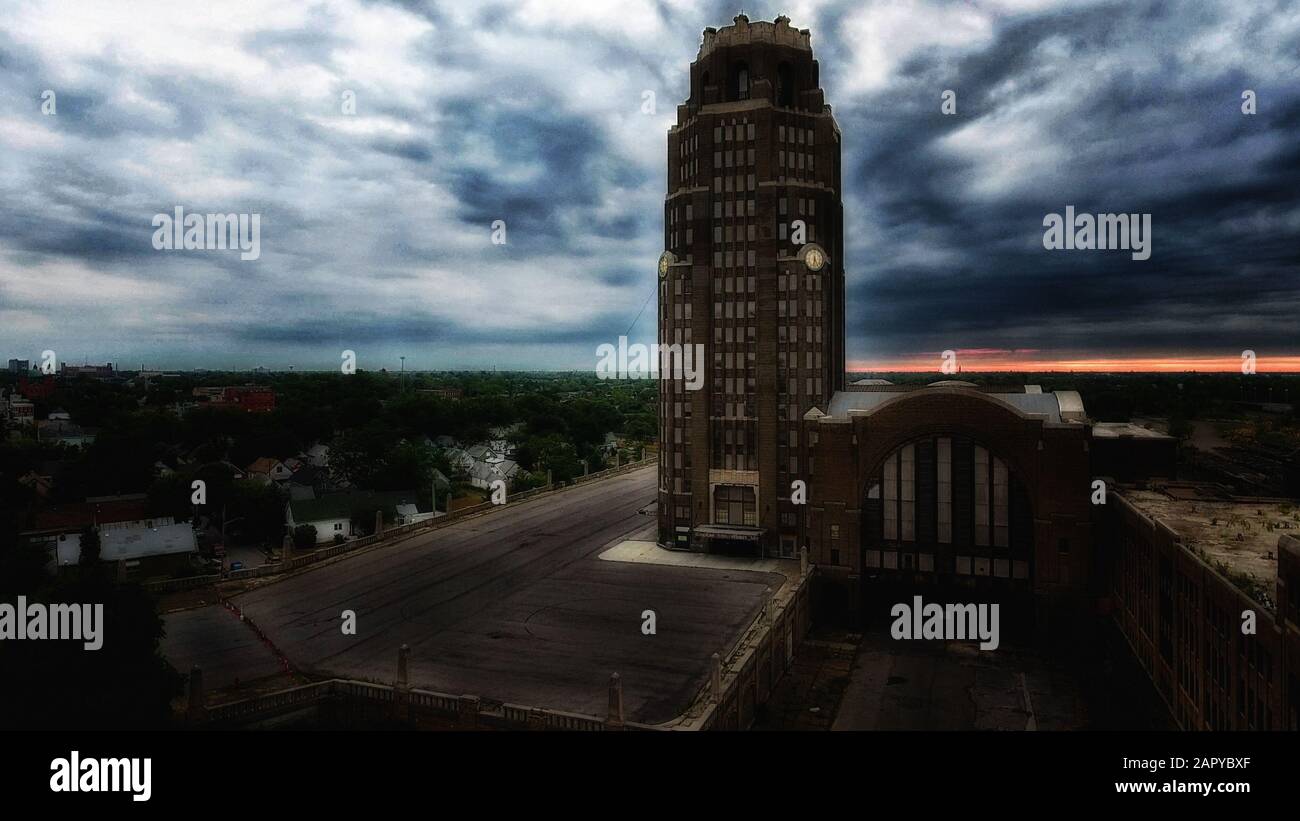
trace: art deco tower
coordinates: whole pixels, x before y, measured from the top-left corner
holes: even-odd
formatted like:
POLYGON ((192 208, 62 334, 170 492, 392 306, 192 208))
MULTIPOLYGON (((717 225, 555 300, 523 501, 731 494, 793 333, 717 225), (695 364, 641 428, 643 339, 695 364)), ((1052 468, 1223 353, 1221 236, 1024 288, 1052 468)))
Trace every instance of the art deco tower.
POLYGON ((660 384, 659 541, 665 545, 698 550, 794 555, 803 507, 790 504, 792 481, 809 479, 815 468, 798 443, 801 416, 814 406, 822 407, 844 381, 844 284, 839 130, 824 97, 807 30, 792 29, 787 18, 752 23, 741 14, 730 27, 705 30, 698 55, 690 69, 690 94, 668 135, 667 192, 664 210, 664 252, 659 262, 659 344, 703 346, 703 388, 691 391, 688 379, 662 378, 660 384))

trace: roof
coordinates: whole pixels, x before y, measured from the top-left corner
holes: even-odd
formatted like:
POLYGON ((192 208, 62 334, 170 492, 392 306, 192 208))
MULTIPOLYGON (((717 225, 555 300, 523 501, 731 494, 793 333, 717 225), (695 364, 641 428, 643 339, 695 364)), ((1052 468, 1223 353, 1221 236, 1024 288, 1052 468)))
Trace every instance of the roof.
POLYGON ((106 560, 122 560, 161 555, 193 552, 198 550, 192 526, 188 522, 152 528, 116 528, 101 531, 101 559, 106 560))
POLYGON ((1120 487, 1119 494, 1141 512, 1162 522, 1182 537, 1185 545, 1212 565, 1222 565, 1233 573, 1253 577, 1262 587, 1260 604, 1270 605, 1277 577, 1277 555, 1279 536, 1300 534, 1300 513, 1293 503, 1275 500, 1227 497, 1215 488, 1186 483, 1153 490, 1143 490, 1120 487))
POLYGON ((53 506, 37 512, 33 518, 28 533, 67 533, 79 531, 96 524, 112 523, 143 520, 150 518, 147 498, 143 493, 130 496, 102 498, 76 503, 53 506))
POLYGON ((1115 423, 1096 423, 1092 425, 1092 433, 1094 438, 1104 438, 1109 439, 1127 437, 1162 440, 1173 440, 1170 436, 1130 422, 1119 422, 1115 423))
POLYGON ((310 464, 304 463, 293 473, 289 480, 291 485, 301 485, 310 486, 323 479, 327 475, 325 471, 310 464))
POLYGON ((262 457, 257 459, 248 466, 247 471, 250 473, 270 474, 279 463, 279 461, 270 457, 262 457))
MULTIPOLYGON (((123 561, 158 556, 197 552, 197 542, 190 523, 180 523, 153 528, 141 527, 107 529, 100 531, 100 556, 102 561, 123 561)), ((75 564, 80 562, 80 539, 58 542, 57 547, 59 565, 75 564)))
MULTIPOLYGON (((837 391, 832 397, 827 417, 846 417, 850 410, 872 411, 886 402, 901 396, 918 396, 930 387, 953 387, 955 383, 945 382, 904 391, 880 390, 837 391)), ((1060 423, 1063 418, 1062 407, 1057 393, 981 392, 995 401, 1003 401, 1025 414, 1043 417, 1047 422, 1060 423)), ((1079 395, 1074 392, 1065 392, 1074 394, 1074 402, 1079 395)), ((1082 404, 1080 399, 1076 405, 1082 410, 1082 404)))
POLYGON ((350 518, 353 510, 366 508, 395 507, 400 504, 414 503, 418 505, 420 501, 420 495, 413 491, 380 492, 376 491, 353 491, 349 492, 328 494, 314 499, 294 499, 289 502, 294 522, 298 524, 329 520, 350 518))

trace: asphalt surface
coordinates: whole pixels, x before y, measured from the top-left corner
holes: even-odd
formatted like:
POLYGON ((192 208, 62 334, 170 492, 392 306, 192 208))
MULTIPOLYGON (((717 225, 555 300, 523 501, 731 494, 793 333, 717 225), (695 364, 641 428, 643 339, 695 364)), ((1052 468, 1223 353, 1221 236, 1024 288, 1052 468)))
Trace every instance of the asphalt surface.
MULTIPOLYGON (((399 645, 410 645, 409 682, 414 687, 601 716, 607 711, 609 674, 619 672, 623 683, 625 718, 655 724, 680 715, 708 676, 710 654, 730 647, 759 612, 765 587, 777 588, 784 579, 780 574, 601 561, 597 555, 612 543, 646 531, 654 522, 655 470, 648 468, 535 499, 440 529, 408 541, 328 564, 234 598, 296 667, 315 673, 389 681, 395 679, 399 645), (346 609, 356 613, 357 635, 342 635, 341 616, 346 609), (655 610, 656 635, 642 634, 643 611, 655 610)), ((247 642, 248 628, 226 613, 201 608, 168 615, 164 651, 179 670, 202 664, 208 688, 219 688, 235 670, 247 673, 276 662, 264 644, 247 642)))
POLYGON ((866 634, 857 652, 832 730, 1079 730, 1086 721, 1077 679, 1033 650, 1005 645, 994 651, 980 651, 976 642, 906 641, 890 639, 887 628, 866 634))

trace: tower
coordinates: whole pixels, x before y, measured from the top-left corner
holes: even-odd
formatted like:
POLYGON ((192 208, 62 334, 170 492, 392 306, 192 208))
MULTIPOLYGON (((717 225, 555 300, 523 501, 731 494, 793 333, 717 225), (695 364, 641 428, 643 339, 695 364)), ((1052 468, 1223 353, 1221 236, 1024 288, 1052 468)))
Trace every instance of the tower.
POLYGON ((793 29, 786 18, 754 23, 739 14, 731 27, 705 29, 699 52, 690 69, 690 95, 669 132, 663 251, 659 266, 658 330, 660 346, 702 346, 704 379, 696 391, 689 380, 660 375, 659 542, 701 551, 794 556, 802 511, 790 501, 793 481, 807 478, 814 467, 798 442, 803 414, 816 407, 825 412, 830 395, 844 387, 844 287, 839 129, 825 101, 807 30, 793 29))

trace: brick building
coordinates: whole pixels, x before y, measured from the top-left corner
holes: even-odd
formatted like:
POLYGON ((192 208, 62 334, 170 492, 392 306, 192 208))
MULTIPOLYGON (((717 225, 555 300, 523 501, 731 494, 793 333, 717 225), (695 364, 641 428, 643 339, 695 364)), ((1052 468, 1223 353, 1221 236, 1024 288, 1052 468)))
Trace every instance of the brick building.
POLYGON ((906 583, 939 583, 1036 594, 1077 594, 1087 590, 1093 567, 1092 513, 1089 495, 1091 426, 1076 392, 1045 393, 1032 386, 981 388, 967 382, 940 380, 927 386, 852 385, 804 413, 799 442, 808 501, 796 514, 802 541, 823 577, 849 593, 849 609, 864 578, 906 583))
POLYGON ((691 390, 685 378, 660 380, 659 542, 698 550, 791 551, 799 531, 787 490, 792 477, 801 475, 798 450, 783 445, 796 438, 804 411, 827 400, 844 383, 842 231, 840 133, 822 91, 808 31, 792 28, 787 18, 752 23, 742 14, 729 27, 705 30, 697 58, 690 66, 690 94, 668 135, 668 191, 664 208, 664 250, 659 263, 659 344, 665 346, 704 346, 704 390, 691 390))
POLYGON ((1106 547, 1102 568, 1107 581, 1105 596, 1117 626, 1179 727, 1191 730, 1300 730, 1300 537, 1300 512, 1292 501, 1235 497, 1209 485, 1175 482, 1145 487, 1120 486, 1111 495, 1099 521, 1099 535, 1106 547), (1254 617, 1253 632, 1249 632, 1246 613, 1254 617))

